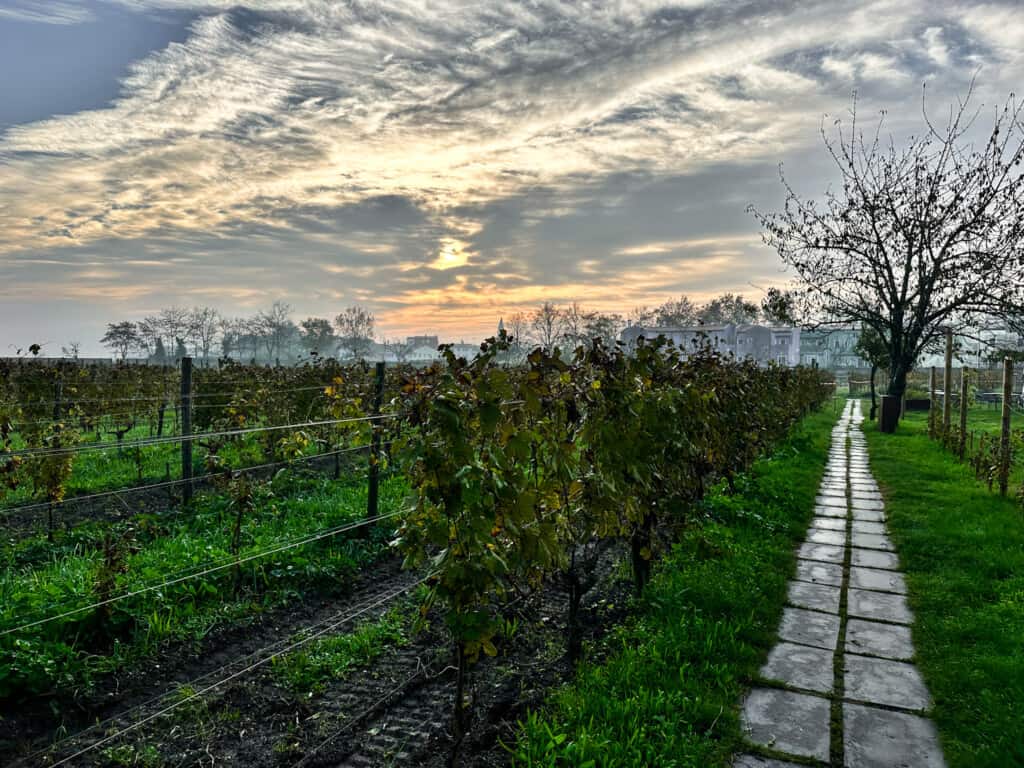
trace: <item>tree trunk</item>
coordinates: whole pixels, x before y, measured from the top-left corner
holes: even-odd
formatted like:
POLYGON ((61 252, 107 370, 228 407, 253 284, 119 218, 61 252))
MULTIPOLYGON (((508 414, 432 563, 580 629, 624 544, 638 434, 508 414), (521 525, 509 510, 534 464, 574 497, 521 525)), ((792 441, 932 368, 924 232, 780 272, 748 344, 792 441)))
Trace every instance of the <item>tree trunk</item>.
POLYGON ((912 363, 901 361, 894 359, 890 367, 890 372, 888 388, 888 394, 897 398, 901 401, 905 394, 907 386, 907 377, 912 367, 912 363))
POLYGON ((631 538, 631 556, 636 592, 637 596, 641 595, 649 579, 650 569, 650 555, 652 519, 652 515, 647 514, 641 524, 636 527, 631 538))

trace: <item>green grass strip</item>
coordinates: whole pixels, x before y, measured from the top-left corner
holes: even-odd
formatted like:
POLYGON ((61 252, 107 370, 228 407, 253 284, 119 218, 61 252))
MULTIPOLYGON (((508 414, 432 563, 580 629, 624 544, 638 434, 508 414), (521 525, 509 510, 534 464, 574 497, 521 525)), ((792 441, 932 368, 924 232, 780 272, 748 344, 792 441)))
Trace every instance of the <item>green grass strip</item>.
POLYGON ((674 549, 661 562, 632 619, 608 640, 612 652, 605 663, 583 665, 572 683, 554 693, 541 713, 531 713, 522 725, 513 753, 514 766, 725 766, 741 744, 739 709, 742 695, 772 646, 795 560, 794 547, 805 535, 830 442, 830 431, 836 419, 831 406, 807 418, 772 456, 758 461, 748 476, 741 478, 732 496, 717 488, 693 514, 694 519, 674 549))
POLYGON ((885 494, 890 532, 905 568, 915 622, 913 632, 919 665, 935 701, 934 716, 950 768, 1001 768, 1024 765, 1024 518, 1014 500, 1000 498, 974 479, 972 471, 927 437, 922 419, 904 421, 894 435, 884 435, 865 423, 873 471, 885 494))

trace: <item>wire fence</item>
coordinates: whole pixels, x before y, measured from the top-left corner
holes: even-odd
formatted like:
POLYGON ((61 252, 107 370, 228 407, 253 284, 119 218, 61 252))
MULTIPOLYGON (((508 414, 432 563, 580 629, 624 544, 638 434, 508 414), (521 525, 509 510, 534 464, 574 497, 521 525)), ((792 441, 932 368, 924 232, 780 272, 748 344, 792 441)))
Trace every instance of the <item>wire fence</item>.
POLYGON ((335 527, 331 529, 315 533, 290 542, 282 543, 255 552, 223 558, 215 564, 210 564, 195 571, 196 565, 182 571, 183 575, 165 579, 157 583, 142 587, 42 618, 21 623, 15 626, 0 630, 0 637, 19 633, 26 630, 85 613, 145 594, 160 591, 179 584, 209 575, 329 538, 357 529, 393 518, 401 514, 399 510, 335 527))
MULTIPOLYGON (((170 697, 177 697, 175 701, 98 740, 51 764, 52 768, 70 764, 87 754, 114 742, 154 721, 167 716, 180 707, 204 697, 210 693, 338 629, 410 592, 425 582, 428 577, 423 577, 403 586, 378 594, 353 608, 340 612, 329 619, 314 626, 319 628, 314 631, 308 627, 303 637, 289 642, 279 641, 241 659, 228 667, 241 663, 245 665, 240 669, 229 673, 209 684, 203 683, 214 674, 209 673, 193 681, 187 686, 151 699, 129 712, 138 712, 170 697), (192 690, 187 695, 180 695, 180 690, 192 690)), ((122 714, 97 724, 44 750, 34 753, 18 765, 31 765, 30 761, 55 752, 62 746, 75 743, 88 733, 108 727, 126 716, 122 714)))
POLYGON ((232 437, 292 429, 297 430, 336 425, 364 422, 375 422, 397 418, 401 414, 390 413, 357 417, 299 422, 288 424, 263 426, 189 433, 190 434, 164 436, 112 443, 108 441, 87 443, 64 447, 18 449, 9 451, 0 452, 0 458, 13 458, 61 456, 91 451, 116 449, 125 450, 222 437, 232 437))

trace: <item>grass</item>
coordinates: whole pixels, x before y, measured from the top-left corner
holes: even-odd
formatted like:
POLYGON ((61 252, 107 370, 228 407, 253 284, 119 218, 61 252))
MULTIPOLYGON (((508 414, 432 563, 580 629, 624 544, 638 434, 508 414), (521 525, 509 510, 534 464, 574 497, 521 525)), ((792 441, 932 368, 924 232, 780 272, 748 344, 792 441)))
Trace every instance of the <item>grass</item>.
POLYGON ((1024 765, 1024 517, 1013 499, 1002 499, 974 479, 973 472, 927 437, 924 420, 916 416, 903 421, 895 435, 882 435, 866 424, 872 468, 885 494, 891 534, 906 571, 911 606, 915 613, 914 636, 918 663, 935 701, 933 713, 950 768, 1001 768, 1024 765))
POLYGON ((728 496, 721 487, 709 495, 673 550, 660 563, 632 619, 608 640, 609 660, 599 664, 584 663, 574 681, 553 694, 542 712, 532 712, 521 725, 516 745, 509 748, 516 766, 725 766, 742 741, 738 713, 741 697, 771 647, 785 598, 786 582, 795 564, 794 546, 803 536, 813 512, 813 502, 822 474, 835 417, 831 405, 805 419, 773 456, 758 461, 748 475, 739 479, 736 493, 728 496))
POLYGON ((309 698, 324 691, 328 681, 344 679, 349 671, 359 665, 369 663, 391 648, 403 646, 408 643, 408 631, 411 624, 408 608, 394 607, 377 620, 364 622, 348 633, 328 636, 318 639, 300 650, 274 660, 273 671, 276 681, 295 695, 309 698))
MULTIPOLYGON (((236 569, 232 567, 113 603, 108 613, 92 610, 0 637, 0 700, 56 689, 74 690, 88 685, 97 675, 122 668, 173 640, 200 639, 216 625, 244 621, 275 605, 300 598, 310 591, 331 591, 377 554, 385 542, 381 532, 370 540, 340 535, 256 559, 236 569)), ((234 514, 227 495, 201 494, 187 513, 150 516, 113 526, 96 523, 83 526, 66 537, 62 532, 53 545, 39 539, 20 542, 2 553, 0 579, 0 630, 96 602, 104 575, 103 543, 113 528, 113 538, 122 542, 108 594, 118 595, 159 583, 208 562, 231 563, 234 514)), ((366 509, 366 486, 285 474, 261 488, 253 509, 245 514, 238 553, 242 557, 362 518, 366 509)), ((408 488, 402 478, 381 482, 380 512, 397 509, 408 488)))

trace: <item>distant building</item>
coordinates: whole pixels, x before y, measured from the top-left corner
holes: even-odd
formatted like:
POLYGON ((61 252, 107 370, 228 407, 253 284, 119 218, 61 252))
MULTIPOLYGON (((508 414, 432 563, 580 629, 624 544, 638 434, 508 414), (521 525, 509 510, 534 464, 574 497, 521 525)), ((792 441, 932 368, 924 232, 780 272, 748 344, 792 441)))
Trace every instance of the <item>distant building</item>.
POLYGON ((435 352, 439 344, 439 337, 436 335, 419 335, 407 337, 406 342, 407 347, 411 349, 422 347, 432 348, 435 352))
POLYGON ((803 330, 801 339, 800 362, 808 366, 815 366, 832 370, 868 368, 871 364, 863 359, 855 352, 861 333, 859 326, 847 325, 845 326, 823 327, 803 330))
POLYGON ((628 347, 634 346, 640 337, 651 339, 663 336, 683 352, 687 354, 705 345, 721 354, 733 356, 737 359, 750 359, 762 364, 771 362, 791 367, 801 363, 801 351, 802 329, 798 327, 781 327, 752 325, 718 324, 683 327, 655 326, 631 326, 623 331, 620 338, 628 347))

